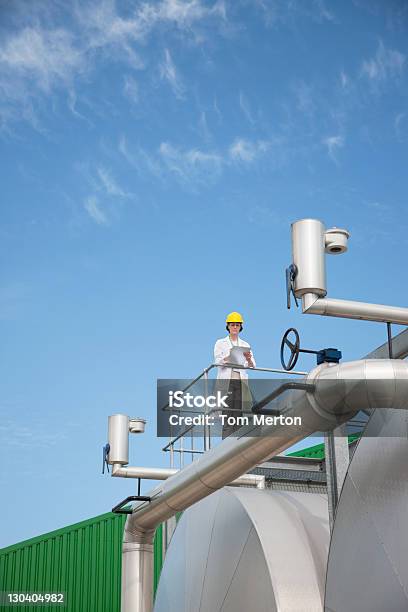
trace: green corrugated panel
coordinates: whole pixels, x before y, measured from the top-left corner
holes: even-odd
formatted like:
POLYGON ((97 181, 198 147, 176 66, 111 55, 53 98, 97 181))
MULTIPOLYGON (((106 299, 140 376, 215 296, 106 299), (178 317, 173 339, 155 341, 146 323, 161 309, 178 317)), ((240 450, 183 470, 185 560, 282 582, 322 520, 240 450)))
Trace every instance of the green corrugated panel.
MULTIPOLYGON (((120 612, 121 564, 121 554, 123 530, 126 516, 108 513, 5 548, 0 550, 0 591, 27 592, 65 592, 67 596, 67 607, 63 608, 66 612, 120 612)), ((156 532, 154 544, 154 590, 156 590, 163 560, 162 547, 162 530, 161 525, 156 532)), ((49 612, 50 608, 45 606, 36 606, 35 610, 49 612)))
MULTIPOLYGON (((295 452, 289 453, 288 456, 301 457, 309 458, 324 459, 325 455, 324 447, 324 443, 320 443, 311 447, 305 448, 295 452)), ((349 444, 359 438, 361 434, 352 434, 348 436, 348 442, 349 444)))

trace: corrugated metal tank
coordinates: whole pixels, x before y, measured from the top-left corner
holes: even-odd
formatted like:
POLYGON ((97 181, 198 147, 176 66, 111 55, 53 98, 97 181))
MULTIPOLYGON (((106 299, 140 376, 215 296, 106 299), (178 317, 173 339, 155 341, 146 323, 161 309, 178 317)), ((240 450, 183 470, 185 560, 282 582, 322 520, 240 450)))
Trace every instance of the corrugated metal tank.
MULTIPOLYGON (((96 517, 19 543, 0 550, 0 591, 27 592, 66 592, 67 604, 63 609, 69 612, 120 612, 121 564, 121 548, 124 523, 127 516, 108 513, 96 517)), ((157 529, 154 544, 154 591, 156 591, 163 561, 162 526, 157 529)), ((34 609, 46 612, 50 607, 36 605, 34 609)))

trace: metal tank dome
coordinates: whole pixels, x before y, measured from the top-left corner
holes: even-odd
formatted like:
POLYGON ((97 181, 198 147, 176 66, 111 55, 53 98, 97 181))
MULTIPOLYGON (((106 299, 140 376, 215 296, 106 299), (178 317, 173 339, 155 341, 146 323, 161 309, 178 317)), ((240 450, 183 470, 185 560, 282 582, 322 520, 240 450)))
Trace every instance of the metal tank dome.
POLYGON ((154 607, 155 612, 237 612, 241 611, 262 612, 307 610, 311 612, 321 612, 324 600, 324 585, 329 543, 329 527, 326 495, 320 494, 226 487, 187 509, 180 520, 165 558, 154 607))

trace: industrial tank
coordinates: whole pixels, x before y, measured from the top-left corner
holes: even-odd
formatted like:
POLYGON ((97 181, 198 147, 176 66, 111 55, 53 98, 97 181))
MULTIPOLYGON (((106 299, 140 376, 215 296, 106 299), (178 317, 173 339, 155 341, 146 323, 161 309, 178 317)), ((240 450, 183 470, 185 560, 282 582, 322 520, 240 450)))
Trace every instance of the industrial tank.
POLYGON ((407 519, 408 497, 408 416, 407 411, 388 409, 374 412, 357 447, 347 473, 338 504, 332 536, 328 563, 325 608, 326 612, 349 612, 354 609, 360 612, 403 612, 408 610, 408 538, 407 519))
POLYGON ((322 494, 226 487, 186 510, 178 524, 165 559, 154 605, 155 612, 271 612, 275 611, 296 612, 321 612, 323 608, 325 576, 329 543, 327 496, 322 494))

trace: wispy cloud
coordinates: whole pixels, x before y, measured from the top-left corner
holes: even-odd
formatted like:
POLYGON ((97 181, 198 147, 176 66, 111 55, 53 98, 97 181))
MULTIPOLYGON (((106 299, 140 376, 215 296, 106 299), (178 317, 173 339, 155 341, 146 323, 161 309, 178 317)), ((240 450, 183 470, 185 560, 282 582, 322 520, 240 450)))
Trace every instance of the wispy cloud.
POLYGON ((208 126, 206 112, 202 111, 199 118, 198 123, 198 128, 197 130, 200 135, 204 141, 208 141, 211 140, 211 134, 210 130, 208 126))
POLYGON ((144 178, 149 174, 164 179, 169 175, 175 177, 182 183, 190 187, 205 184, 218 178, 226 168, 232 168, 238 164, 251 164, 267 152, 271 145, 271 141, 261 140, 252 141, 238 137, 231 145, 220 150, 203 150, 197 147, 183 148, 166 141, 162 142, 155 153, 149 153, 138 146, 130 148, 126 139, 123 135, 119 142, 119 151, 131 166, 137 169, 138 173, 144 178))
POLYGON ((159 67, 161 79, 167 81, 170 85, 175 95, 179 99, 183 99, 184 95, 184 87, 175 65, 171 56, 170 51, 166 48, 164 52, 164 58, 159 67))
POLYGON ((204 152, 198 149, 194 149, 182 150, 167 142, 161 142, 159 149, 159 154, 165 166, 168 170, 179 178, 186 182, 201 181, 204 177, 209 178, 213 177, 219 174, 222 164, 222 159, 219 154, 210 152, 204 152))
POLYGON ((345 90, 349 87, 350 83, 350 78, 347 73, 343 70, 341 70, 339 80, 340 80, 340 84, 342 89, 345 90))
POLYGON ((0 49, 0 65, 4 73, 8 73, 13 79, 20 78, 28 81, 34 86, 48 94, 56 83, 65 84, 70 83, 77 72, 83 68, 83 59, 81 53, 76 47, 74 39, 71 33, 63 29, 46 30, 40 27, 34 28, 26 27, 14 35, 9 37, 0 49))
POLYGON ((136 169, 140 177, 146 176, 146 172, 152 175, 156 178, 161 178, 162 172, 162 168, 159 161, 149 154, 140 146, 130 148, 128 143, 126 137, 122 135, 119 140, 118 148, 120 153, 132 167, 136 169))
POLYGON ((252 114, 251 110, 250 105, 246 97, 241 90, 239 93, 239 103, 241 110, 248 121, 249 123, 254 124, 255 120, 252 114))
POLYGON ((46 29, 38 25, 36 28, 30 27, 25 27, 13 34, 8 36, 0 47, 0 119, 4 125, 10 120, 18 120, 22 118, 30 123, 35 128, 41 130, 41 126, 35 106, 37 98, 47 96, 57 88, 63 88, 68 91, 72 91, 75 77, 85 71, 86 63, 81 53, 76 47, 74 38, 71 33, 63 29, 46 29))
POLYGON ((401 112, 396 115, 394 121, 394 127, 397 138, 401 140, 403 138, 404 130, 403 128, 406 123, 407 112, 401 112))
MULTIPOLYGON (((0 120, 4 124, 11 120, 28 120, 35 128, 40 129, 38 101, 51 100, 51 95, 65 90, 70 92, 69 107, 75 116, 82 118, 75 106, 75 90, 79 77, 90 74, 100 62, 119 61, 136 70, 144 69, 144 42, 159 27, 177 28, 178 37, 189 37, 194 43, 202 41, 203 36, 197 34, 196 28, 204 24, 224 23, 226 19, 225 3, 220 0, 209 5, 201 0, 163 0, 159 2, 147 1, 135 3, 123 12, 123 5, 112 0, 85 0, 84 2, 67 4, 63 9, 58 6, 50 7, 50 3, 29 3, 24 13, 16 10, 13 25, 0 43, 0 120), (62 9, 65 13, 64 27, 52 25, 61 21, 62 9)), ((183 97, 184 88, 168 49, 166 49, 160 69, 162 78, 168 81, 177 97, 183 97)), ((135 101, 137 97, 136 82, 125 77, 124 92, 135 101)))
POLYGON ((153 27, 158 21, 173 22, 180 28, 191 29, 194 24, 205 19, 213 17, 224 19, 226 18, 226 7, 224 1, 218 1, 209 6, 205 4, 200 0, 162 0, 162 2, 156 3, 147 3, 143 4, 140 10, 139 15, 149 27, 153 27))
POLYGON ((115 196, 123 198, 129 197, 131 195, 124 191, 119 185, 112 175, 111 171, 104 167, 100 166, 101 167, 97 167, 97 175, 99 179, 101 187, 105 190, 107 195, 111 196, 115 196))
POLYGON ((251 0, 263 14, 266 25, 270 27, 280 24, 287 25, 291 25, 295 20, 304 19, 310 19, 315 22, 322 24, 329 22, 335 23, 337 21, 334 13, 328 9, 324 0, 309 0, 307 3, 302 0, 292 0, 289 2, 279 2, 276 0, 251 0))
POLYGON ((391 78, 395 78, 401 76, 405 65, 406 57, 404 54, 396 50, 385 47, 384 43, 380 39, 375 56, 362 62, 361 71, 361 76, 367 78, 371 83, 376 84, 383 82, 391 78))
POLYGON ((98 199, 96 196, 93 195, 88 197, 84 201, 84 207, 86 211, 91 218, 96 224, 101 225, 109 225, 108 219, 105 213, 102 209, 98 199))
POLYGON ((339 149, 343 147, 345 143, 344 137, 340 135, 333 135, 335 136, 330 136, 323 139, 322 142, 325 146, 327 150, 329 156, 337 165, 338 161, 336 157, 336 153, 339 149))
POLYGON ((253 142, 245 139, 236 139, 231 145, 229 149, 229 156, 233 161, 249 163, 254 161, 258 157, 267 151, 269 147, 269 142, 261 140, 253 142))

